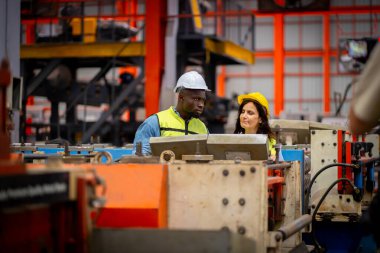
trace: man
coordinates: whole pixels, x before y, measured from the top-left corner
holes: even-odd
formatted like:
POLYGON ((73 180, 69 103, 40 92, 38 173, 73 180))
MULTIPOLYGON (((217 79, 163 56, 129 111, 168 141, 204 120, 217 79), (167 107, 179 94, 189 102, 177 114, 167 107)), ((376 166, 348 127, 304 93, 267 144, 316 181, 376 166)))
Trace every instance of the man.
POLYGON ((353 99, 350 107, 349 124, 350 131, 354 134, 361 134, 370 131, 374 126, 379 125, 380 113, 380 74, 379 70, 380 62, 380 45, 377 45, 373 51, 363 71, 358 80, 354 85, 353 99))
POLYGON ((193 134, 207 134, 208 131, 205 125, 198 117, 203 113, 206 97, 206 91, 210 91, 201 75, 194 71, 191 71, 184 74, 178 79, 174 92, 179 93, 176 107, 172 106, 168 109, 157 113, 149 117, 141 124, 136 133, 133 145, 133 153, 136 154, 136 148, 138 143, 142 143, 142 155, 151 155, 150 137, 169 136, 179 136, 193 134))

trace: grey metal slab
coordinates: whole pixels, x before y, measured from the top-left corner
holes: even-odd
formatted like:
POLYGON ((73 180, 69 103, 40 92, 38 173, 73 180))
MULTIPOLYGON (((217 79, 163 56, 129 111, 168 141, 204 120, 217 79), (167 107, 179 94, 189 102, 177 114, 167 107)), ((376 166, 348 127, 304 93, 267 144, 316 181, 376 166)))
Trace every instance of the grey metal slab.
POLYGON ((200 230, 178 230, 156 229, 95 229, 92 233, 90 244, 90 253, 121 253, 125 252, 132 253, 150 253, 154 252, 171 253, 177 252, 186 253, 202 252, 213 253, 237 253, 254 252, 255 242, 243 236, 233 233, 226 229, 212 231, 200 230))

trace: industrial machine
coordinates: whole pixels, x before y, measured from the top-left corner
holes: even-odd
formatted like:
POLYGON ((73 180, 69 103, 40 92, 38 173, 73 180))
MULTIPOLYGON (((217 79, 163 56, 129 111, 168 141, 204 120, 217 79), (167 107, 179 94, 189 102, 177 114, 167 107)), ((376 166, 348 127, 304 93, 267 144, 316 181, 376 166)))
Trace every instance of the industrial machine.
MULTIPOLYGON (((117 252, 121 251, 136 252, 196 252, 205 250, 223 252, 308 252, 312 250, 333 252, 338 251, 353 252, 359 247, 364 248, 369 246, 366 234, 360 233, 361 221, 378 187, 376 180, 379 144, 379 135, 352 136, 345 130, 319 123, 303 121, 273 120, 272 124, 285 161, 267 161, 268 140, 266 135, 223 135, 215 134, 151 139, 153 156, 131 156, 131 147, 121 148, 107 147, 96 144, 84 146, 70 146, 12 145, 13 152, 23 152, 24 160, 28 162, 47 159, 49 165, 66 170, 78 167, 83 171, 93 171, 107 183, 107 192, 98 185, 97 196, 104 194, 105 201, 95 202, 104 204, 93 217, 89 224, 93 225, 86 237, 91 252, 117 252), (345 237, 349 243, 340 243, 336 237, 345 237), (56 166, 51 161, 56 159, 63 161, 56 166)), ((31 170, 48 165, 27 163, 26 167, 31 170)))
MULTIPOLYGON (((311 221, 311 215, 302 216, 301 185, 301 162, 295 162, 274 164, 263 160, 268 151, 268 141, 265 135, 252 136, 232 135, 216 135, 196 136, 194 142, 189 136, 177 137, 169 143, 164 137, 154 140, 155 153, 162 156, 142 157, 127 155, 115 160, 113 153, 111 161, 93 158, 99 153, 112 152, 110 146, 107 151, 91 146, 73 147, 67 146, 63 148, 49 144, 44 147, 40 145, 12 146, 13 152, 21 152, 25 160, 35 164, 27 164, 27 168, 33 170, 46 165, 34 163, 45 159, 49 165, 55 166, 52 160, 60 160, 58 167, 65 170, 78 167, 85 171, 94 170, 107 184, 107 191, 103 193, 106 200, 104 205, 92 219, 93 228, 86 239, 90 242, 90 250, 94 252, 114 252, 124 249, 130 252, 152 252, 156 251, 175 252, 184 251, 180 248, 187 244, 189 248, 187 252, 217 249, 227 252, 279 252, 283 249, 292 249, 303 244, 300 229, 311 221), (173 242, 181 239, 182 245, 159 243, 164 238, 173 242), (191 151, 183 152, 186 142, 195 148, 195 154, 191 151), (220 243, 211 243, 204 238, 213 238, 220 243), (140 244, 140 240, 153 243, 140 244), (197 149, 205 151, 202 155, 197 149), (177 149, 172 144, 177 142, 177 149)), ((125 154, 132 149, 124 148, 125 154)))
POLYGON ((374 252, 376 247, 365 221, 371 201, 378 190, 379 134, 371 134, 358 136, 350 134, 345 128, 313 122, 277 120, 273 120, 271 126, 277 131, 283 150, 302 149, 309 153, 311 168, 309 178, 304 180, 304 211, 312 215, 313 223, 309 232, 304 234, 304 240, 315 245, 317 252, 326 250, 330 252, 354 252, 360 249, 364 252, 374 252), (338 237, 343 239, 337 241, 338 237))

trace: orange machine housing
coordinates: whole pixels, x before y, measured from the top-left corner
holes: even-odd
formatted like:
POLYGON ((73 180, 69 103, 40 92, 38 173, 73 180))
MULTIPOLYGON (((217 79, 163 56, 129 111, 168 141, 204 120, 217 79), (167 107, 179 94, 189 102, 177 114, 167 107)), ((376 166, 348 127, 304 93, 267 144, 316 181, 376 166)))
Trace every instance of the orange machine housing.
POLYGON ((107 183, 106 204, 95 217, 96 227, 105 227, 122 228, 129 227, 160 228, 167 227, 167 165, 163 164, 115 164, 111 166, 103 165, 96 165, 97 174, 102 177, 107 183))

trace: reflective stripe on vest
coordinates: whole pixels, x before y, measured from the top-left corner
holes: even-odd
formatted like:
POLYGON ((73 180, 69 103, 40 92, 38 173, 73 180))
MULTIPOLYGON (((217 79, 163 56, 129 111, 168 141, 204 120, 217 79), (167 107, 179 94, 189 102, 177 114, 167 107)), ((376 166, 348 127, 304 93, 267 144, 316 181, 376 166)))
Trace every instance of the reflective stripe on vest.
POLYGON ((202 121, 196 118, 192 118, 188 121, 186 121, 177 114, 171 106, 170 108, 164 111, 158 112, 156 115, 158 119, 159 123, 161 136, 179 136, 191 134, 207 134, 208 132, 206 127, 202 121))

